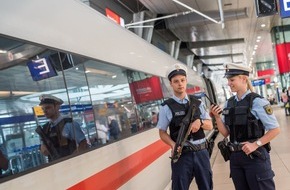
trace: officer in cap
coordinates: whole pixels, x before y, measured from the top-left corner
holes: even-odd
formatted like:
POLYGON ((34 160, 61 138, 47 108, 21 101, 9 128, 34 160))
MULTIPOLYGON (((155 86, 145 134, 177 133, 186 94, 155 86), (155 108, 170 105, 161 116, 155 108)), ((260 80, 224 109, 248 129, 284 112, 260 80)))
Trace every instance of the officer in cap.
POLYGON ((174 64, 167 70, 167 76, 173 91, 173 96, 167 100, 161 105, 159 115, 157 126, 156 126, 159 130, 159 134, 162 141, 171 147, 173 153, 175 147, 175 143, 177 139, 181 121, 192 106, 197 107, 194 116, 195 120, 189 124, 191 131, 187 143, 182 150, 178 149, 182 153, 177 162, 171 161, 172 175, 172 190, 188 190, 193 178, 196 177, 196 182, 199 188, 205 190, 213 190, 212 173, 204 130, 211 130, 213 127, 210 117, 205 108, 204 103, 197 99, 193 96, 186 93, 187 81, 187 69, 185 65, 181 64, 174 64), (169 127, 169 133, 166 131, 169 127), (191 145, 196 148, 191 148, 191 145))
POLYGON ((230 78, 237 75, 244 75, 249 76, 250 72, 251 72, 251 68, 245 65, 241 64, 237 64, 229 63, 230 64, 225 64, 225 71, 226 69, 225 76, 226 78, 230 78))
MULTIPOLYGON (((52 142, 49 146, 53 146, 56 150, 59 157, 67 156, 75 152, 82 151, 88 148, 86 139, 84 133, 83 133, 79 124, 71 119, 67 117, 63 117, 60 113, 59 109, 61 104, 63 104, 63 100, 57 97, 48 94, 44 94, 39 97, 40 102, 39 104, 42 108, 46 117, 49 121, 45 124, 42 127, 45 134, 46 138, 49 138, 49 141, 52 142)), ((49 151, 52 147, 45 147, 49 145, 42 143, 40 149, 42 153, 48 157, 51 162, 57 155, 52 155, 53 153, 49 151)), ((43 143, 43 138, 42 141, 43 143)))
POLYGON ((230 159, 230 172, 236 190, 275 190, 275 185, 273 180, 274 174, 271 168, 271 164, 269 152, 270 150, 270 141, 278 135, 280 131, 279 125, 268 100, 253 92, 253 88, 249 79, 249 75, 251 70, 248 66, 239 64, 225 64, 225 76, 228 80, 228 84, 232 92, 237 93, 225 102, 223 111, 219 106, 213 105, 211 107, 211 115, 213 115, 216 121, 220 133, 225 137, 229 137, 230 141, 228 145, 231 152, 230 159), (222 115, 218 114, 222 111, 222 115))

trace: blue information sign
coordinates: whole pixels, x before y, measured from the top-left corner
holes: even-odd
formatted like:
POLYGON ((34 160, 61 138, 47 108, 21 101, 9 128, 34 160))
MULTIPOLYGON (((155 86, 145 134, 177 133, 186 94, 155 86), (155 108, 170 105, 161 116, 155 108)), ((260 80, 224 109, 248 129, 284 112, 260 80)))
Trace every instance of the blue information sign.
POLYGON ((32 78, 34 81, 38 81, 44 79, 52 77, 57 75, 56 71, 55 71, 50 62, 49 59, 45 58, 40 58, 42 59, 32 60, 27 63, 27 65, 30 71, 32 78))
POLYGON ((72 106, 66 105, 62 105, 60 108, 60 112, 63 113, 72 111, 73 112, 77 112, 89 110, 92 110, 92 105, 90 104, 82 104, 80 105, 70 105, 72 106))
POLYGON ((280 16, 281 18, 285 18, 290 17, 290 0, 279 0, 280 4, 279 2, 280 8, 280 16))
POLYGON ((252 85, 255 86, 261 86, 265 84, 265 80, 263 79, 258 79, 260 80, 256 80, 252 81, 252 85))

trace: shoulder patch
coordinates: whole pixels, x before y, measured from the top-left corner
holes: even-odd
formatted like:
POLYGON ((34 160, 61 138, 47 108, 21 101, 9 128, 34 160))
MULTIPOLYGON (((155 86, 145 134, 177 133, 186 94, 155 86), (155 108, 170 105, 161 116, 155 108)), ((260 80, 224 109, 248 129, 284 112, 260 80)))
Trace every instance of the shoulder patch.
POLYGON ((268 105, 267 105, 263 107, 265 111, 268 115, 272 115, 273 114, 273 110, 270 104, 268 105))

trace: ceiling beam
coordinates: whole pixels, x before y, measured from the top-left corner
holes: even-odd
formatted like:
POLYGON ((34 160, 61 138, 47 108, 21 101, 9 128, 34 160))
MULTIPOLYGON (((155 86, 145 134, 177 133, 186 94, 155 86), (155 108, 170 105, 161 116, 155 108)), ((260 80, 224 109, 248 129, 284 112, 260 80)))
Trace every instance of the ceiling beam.
POLYGON ((225 54, 215 55, 211 55, 199 56, 200 59, 212 59, 217 58, 228 57, 239 56, 243 56, 243 53, 237 53, 233 54, 225 54))
POLYGON ((237 44, 241 43, 245 43, 245 42, 244 38, 240 38, 236 39, 227 39, 219 40, 203 41, 187 42, 188 46, 188 48, 193 49, 209 47, 219 46, 226 45, 237 44))

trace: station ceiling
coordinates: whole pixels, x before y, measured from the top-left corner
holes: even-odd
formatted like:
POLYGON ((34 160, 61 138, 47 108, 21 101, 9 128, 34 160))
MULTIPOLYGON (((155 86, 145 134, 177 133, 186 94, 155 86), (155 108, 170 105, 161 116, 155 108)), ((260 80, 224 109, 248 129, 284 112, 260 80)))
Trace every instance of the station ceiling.
MULTIPOLYGON (((147 10, 157 15, 157 18, 175 14, 188 12, 186 14, 168 18, 163 20, 164 25, 161 27, 156 24, 153 29, 169 40, 181 40, 181 46, 180 53, 193 54, 195 59, 200 59, 207 68, 216 73, 223 73, 223 64, 231 62, 234 63, 243 63, 254 66, 258 62, 266 62, 271 61, 275 64, 274 51, 271 36, 271 29, 276 26, 289 24, 289 19, 281 19, 279 14, 257 17, 256 11, 255 0, 157 0, 119 0, 115 1, 111 1, 127 10, 132 14, 147 10), (202 14, 209 16, 211 20, 200 15, 202 14), (219 21, 217 23, 213 22, 212 20, 219 21), (191 9, 192 13, 188 13, 191 9), (221 16, 222 11, 223 17, 221 16)), ((13 61, 9 61, 9 56, 0 55, 0 64, 0 70, 17 65, 22 62, 36 55, 46 51, 46 49, 19 41, 1 37, 0 40, 0 49, 15 52, 21 52, 16 55, 22 56, 13 61)), ((1 77, 5 82, 6 75, 10 75, 14 73, 1 73, 1 77)), ((96 5, 101 1, 95 0, 89 1, 96 5)), ((17 81, 25 86, 25 80, 17 81)), ((30 73, 24 73, 25 78, 30 73)), ((269 2, 272 0, 266 0, 263 2, 269 2)), ((15 69, 22 69, 16 66, 15 69)), ((15 74, 20 72, 15 70, 15 74)), ((13 68, 10 72, 14 72, 13 68)))
MULTIPOLYGON (((284 18, 282 22, 279 14, 273 14, 269 11, 269 15, 257 16, 255 2, 259 0, 157 0, 118 0, 117 2, 133 13, 135 13, 145 9, 162 17, 178 13, 184 13, 191 10, 191 13, 170 18, 164 19, 165 27, 161 28, 155 27, 155 31, 162 33, 164 36, 173 34, 178 40, 182 41, 182 47, 190 51, 180 51, 194 54, 195 59, 200 59, 210 70, 215 71, 223 69, 222 65, 225 63, 243 63, 255 67, 255 62, 262 62, 271 61, 275 63, 274 52, 270 33, 272 28, 276 26, 289 24, 289 20, 284 18), (201 13, 211 18, 209 19, 201 15, 201 13), (217 21, 217 23, 211 20, 217 21)), ((260 8, 264 8, 270 6, 274 7, 271 0, 266 0, 260 8)))

